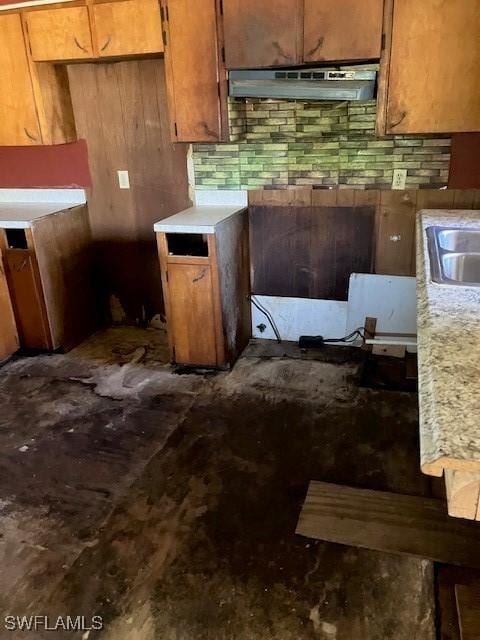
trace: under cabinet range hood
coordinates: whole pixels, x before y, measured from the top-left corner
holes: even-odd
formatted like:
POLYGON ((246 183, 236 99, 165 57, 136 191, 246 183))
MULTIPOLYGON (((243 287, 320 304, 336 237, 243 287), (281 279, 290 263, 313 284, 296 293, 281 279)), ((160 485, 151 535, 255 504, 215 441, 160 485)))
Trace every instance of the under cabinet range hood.
POLYGON ((313 68, 307 69, 234 70, 229 72, 229 95, 238 98, 260 98, 344 101, 368 100, 374 97, 376 78, 376 70, 330 70, 313 68))

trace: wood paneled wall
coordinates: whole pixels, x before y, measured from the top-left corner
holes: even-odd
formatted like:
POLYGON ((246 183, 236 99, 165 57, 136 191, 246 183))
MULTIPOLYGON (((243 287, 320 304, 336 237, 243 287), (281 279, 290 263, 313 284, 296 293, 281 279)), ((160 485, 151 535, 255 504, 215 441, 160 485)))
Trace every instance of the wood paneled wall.
POLYGON ((480 188, 480 132, 476 133, 460 133, 452 136, 450 171, 448 184, 450 188, 461 189, 480 188))
MULTIPOLYGON (((375 220, 373 241, 375 248, 373 272, 378 274, 393 275, 415 275, 415 219, 417 211, 421 209, 480 209, 480 190, 471 189, 467 190, 448 189, 444 190, 411 190, 401 191, 379 190, 333 190, 293 189, 289 190, 254 190, 249 192, 249 205, 312 206, 332 207, 337 206, 354 207, 375 206, 375 220)), ((261 257, 252 254, 252 262, 261 257)), ((271 238, 272 247, 275 239, 271 238)))
POLYGON ((153 226, 154 222, 173 214, 189 206, 186 161, 187 145, 173 144, 170 138, 163 60, 155 59, 103 64, 86 64, 70 65, 68 69, 76 125, 79 136, 87 140, 93 187, 89 196, 89 209, 96 254, 97 275, 103 301, 106 305, 112 295, 117 297, 129 322, 142 321, 163 310, 162 292, 153 226), (129 170, 130 190, 119 189, 117 170, 129 170))

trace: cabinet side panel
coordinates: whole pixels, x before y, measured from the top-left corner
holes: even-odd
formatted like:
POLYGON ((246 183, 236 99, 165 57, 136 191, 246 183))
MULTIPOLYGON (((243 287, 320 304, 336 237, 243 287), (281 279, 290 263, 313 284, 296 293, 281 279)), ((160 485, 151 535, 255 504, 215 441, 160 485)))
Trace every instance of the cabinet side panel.
POLYGON ((32 229, 32 237, 39 268, 47 311, 51 329, 54 348, 71 349, 90 334, 98 325, 93 288, 92 253, 91 237, 86 206, 81 206, 70 210, 51 215, 36 223, 32 229))
POLYGON ((251 333, 251 317, 249 297, 250 289, 249 261, 248 220, 247 210, 222 223, 217 230, 217 263, 220 282, 220 293, 227 360, 232 364, 248 343, 251 333))

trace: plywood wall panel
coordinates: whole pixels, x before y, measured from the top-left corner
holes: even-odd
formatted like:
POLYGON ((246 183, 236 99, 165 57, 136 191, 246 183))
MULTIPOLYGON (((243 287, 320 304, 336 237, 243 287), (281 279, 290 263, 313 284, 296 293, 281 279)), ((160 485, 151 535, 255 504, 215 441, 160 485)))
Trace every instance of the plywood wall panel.
POLYGON ((348 278, 352 272, 369 273, 371 268, 373 232, 375 207, 360 207, 286 206, 262 205, 250 207, 252 289, 254 294, 265 295, 341 300, 347 300, 348 278))
POLYGON ((70 65, 69 74, 77 131, 88 143, 93 186, 89 200, 89 209, 93 237, 96 249, 98 273, 104 301, 113 295, 117 297, 129 321, 140 321, 163 309, 160 277, 152 224, 189 206, 186 164, 187 146, 170 142, 170 135, 163 60, 138 60, 118 63, 70 65), (130 177, 131 190, 119 190, 117 170, 128 170, 130 177))

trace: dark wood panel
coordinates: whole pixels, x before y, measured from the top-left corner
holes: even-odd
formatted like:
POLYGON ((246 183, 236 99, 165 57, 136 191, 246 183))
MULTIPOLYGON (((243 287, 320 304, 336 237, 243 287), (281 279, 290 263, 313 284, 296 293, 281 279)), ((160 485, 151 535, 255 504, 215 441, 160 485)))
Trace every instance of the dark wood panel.
POLYGON ((439 640, 461 640, 460 631, 459 613, 457 610, 457 600, 456 587, 460 585, 475 588, 480 585, 480 571, 465 568, 445 565, 437 565, 435 579, 436 585, 437 624, 439 640))
POLYGON ((304 62, 339 61, 346 61, 376 59, 380 58, 383 11, 383 0, 332 0, 305 0, 304 33, 304 62))
POLYGON ((480 188, 480 155, 478 151, 480 147, 480 133, 460 133, 452 136, 451 155, 449 179, 448 184, 449 188, 456 189, 465 189, 480 188))
POLYGON ((461 640, 478 640, 480 633, 480 584, 478 583, 475 585, 456 585, 455 589, 458 615, 460 628, 460 634, 461 640))
POLYGON ((302 27, 299 0, 276 0, 276 2, 259 2, 255 0, 223 0, 226 64, 227 68, 244 68, 282 66, 294 64, 300 62, 300 50, 298 44, 298 39, 302 32, 302 27))
POLYGON ((448 517, 446 505, 442 500, 354 488, 320 482, 311 482, 296 530, 297 534, 326 541, 387 552, 411 555, 451 564, 476 568, 480 568, 480 547, 478 543, 480 532, 480 523, 448 517))
POLYGON ((254 294, 341 300, 347 300, 349 275, 353 272, 371 273, 373 231, 375 208, 370 206, 356 207, 330 207, 298 206, 290 207, 262 205, 250 207, 252 289, 254 294))
POLYGON ((117 297, 128 321, 135 322, 163 311, 162 290, 152 224, 189 206, 186 166, 187 145, 171 143, 163 60, 139 60, 117 63, 71 65, 68 70, 78 134, 87 140, 93 186, 89 198, 89 211, 96 256, 97 280, 103 306, 107 304, 111 296, 117 297), (119 190, 117 170, 129 170, 131 190, 119 190))

